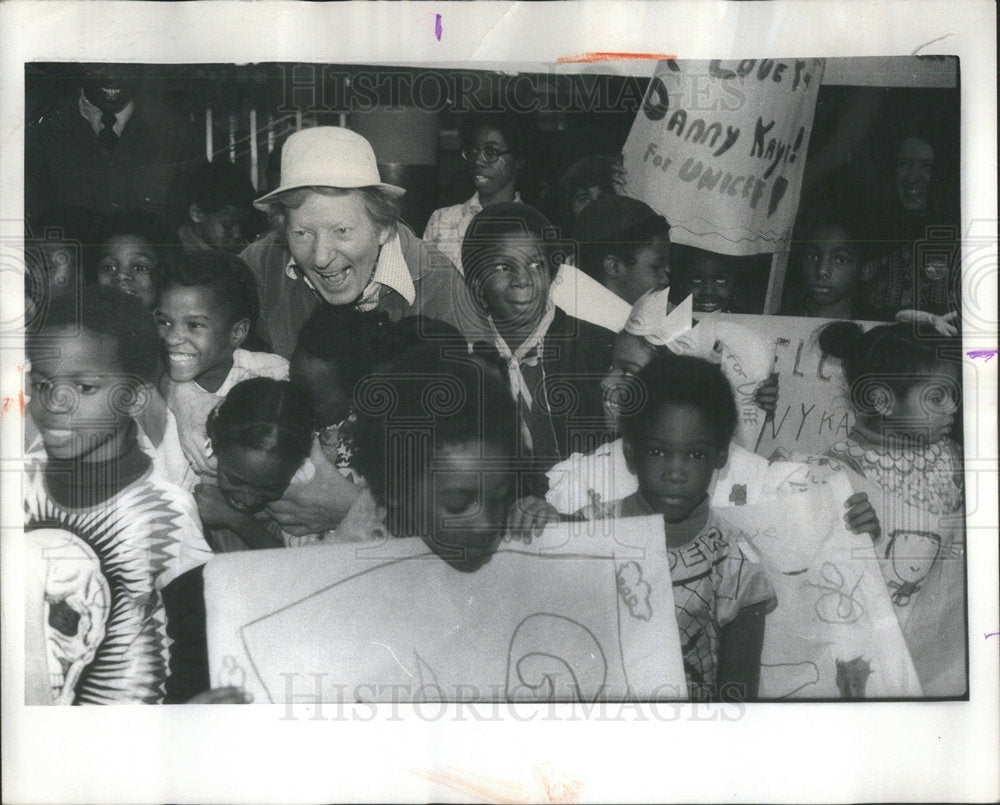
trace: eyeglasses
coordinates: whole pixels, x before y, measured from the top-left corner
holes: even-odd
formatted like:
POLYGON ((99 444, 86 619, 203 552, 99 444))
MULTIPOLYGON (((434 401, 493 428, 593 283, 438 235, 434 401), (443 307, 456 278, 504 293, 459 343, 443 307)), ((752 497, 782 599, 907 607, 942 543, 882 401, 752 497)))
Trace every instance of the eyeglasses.
POLYGON ((464 160, 475 163, 481 155, 485 164, 492 164, 496 162, 500 156, 512 153, 508 150, 501 150, 492 145, 487 144, 482 146, 467 146, 462 149, 461 154, 464 160))

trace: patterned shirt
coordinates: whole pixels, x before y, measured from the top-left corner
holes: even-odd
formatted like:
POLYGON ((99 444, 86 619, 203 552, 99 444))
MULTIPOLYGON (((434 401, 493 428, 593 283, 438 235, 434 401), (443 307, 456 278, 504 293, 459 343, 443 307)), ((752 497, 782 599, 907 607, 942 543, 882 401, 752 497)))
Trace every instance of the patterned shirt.
MULTIPOLYGON (((437 209, 431 214, 423 234, 423 240, 434 244, 447 256, 460 272, 464 273, 461 261, 461 252, 462 242, 469 225, 476 214, 482 211, 483 207, 477 192, 464 203, 437 209)), ((518 203, 522 201, 519 193, 515 192, 513 201, 518 203)))
MULTIPOLYGON (((688 540, 678 547, 667 546, 677 621, 689 694, 695 700, 710 698, 716 686, 719 657, 719 636, 721 628, 735 619, 741 610, 759 604, 765 604, 768 612, 776 608, 776 597, 763 567, 750 561, 739 546, 743 533, 727 523, 710 508, 706 499, 680 524, 666 524, 669 542, 688 540)), ((607 504, 599 514, 605 518, 624 518, 657 514, 638 491, 627 498, 607 504)), ((593 508, 582 515, 590 519, 598 519, 593 508)))
POLYGON ((45 460, 31 462, 25 476, 25 525, 28 547, 41 551, 46 568, 46 638, 50 678, 56 700, 68 682, 64 702, 77 704, 156 703, 163 701, 170 658, 170 642, 161 590, 178 576, 205 563, 212 554, 203 537, 193 497, 161 477, 153 468, 104 502, 88 507, 67 507, 56 502, 49 493, 44 478, 45 460), (58 607, 69 617, 69 625, 57 626, 51 611, 58 607))

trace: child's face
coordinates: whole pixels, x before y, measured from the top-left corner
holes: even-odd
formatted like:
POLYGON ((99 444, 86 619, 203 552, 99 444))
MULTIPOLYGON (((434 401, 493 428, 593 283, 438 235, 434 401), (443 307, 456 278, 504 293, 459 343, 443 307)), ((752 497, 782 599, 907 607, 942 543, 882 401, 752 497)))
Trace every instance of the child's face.
POLYGON ((492 196, 502 191, 513 188, 517 174, 517 167, 515 155, 511 153, 507 142, 502 133, 496 129, 485 127, 477 130, 472 145, 479 149, 473 168, 473 179, 477 192, 482 196, 492 196), (489 164, 481 152, 485 148, 492 148, 501 153, 495 162, 489 164))
POLYGON ((614 292, 630 304, 634 304, 643 294, 651 290, 661 290, 668 287, 670 281, 669 264, 670 244, 665 238, 657 237, 637 250, 634 264, 622 267, 622 272, 615 282, 614 292))
POLYGON ((209 287, 173 285, 163 291, 156 312, 156 318, 170 378, 178 382, 197 380, 207 391, 213 391, 221 385, 232 365, 233 352, 246 336, 249 323, 245 320, 233 323, 230 312, 220 304, 209 287))
POLYGON ((615 337, 611 358, 611 366, 607 375, 602 379, 601 384, 605 421, 608 428, 616 432, 619 427, 622 405, 627 403, 629 394, 628 379, 638 373, 653 357, 653 348, 642 338, 627 332, 621 332, 615 337))
POLYGON ((348 415, 351 405, 351 397, 344 388, 335 366, 325 361, 304 354, 296 351, 292 357, 289 369, 289 379, 308 391, 313 413, 313 427, 317 430, 340 422, 348 415))
POLYGON ((570 202, 571 209, 574 219, 593 201, 604 196, 606 194, 599 185, 594 185, 586 188, 582 187, 576 188, 573 192, 570 202))
POLYGON ((498 445, 469 442, 446 447, 434 460, 434 466, 425 482, 423 493, 427 498, 432 517, 431 533, 421 535, 427 545, 453 568, 465 572, 473 572, 488 562, 504 535, 507 515, 515 497, 514 475, 503 469, 488 469, 500 465, 510 456, 498 445))
POLYGON ((661 408, 634 444, 624 443, 627 466, 637 477, 640 491, 654 510, 664 515, 667 522, 676 523, 686 520, 705 497, 714 471, 725 465, 727 450, 719 448, 709 420, 705 413, 694 406, 683 404, 667 404, 661 408))
POLYGON ((110 459, 118 455, 131 414, 121 400, 136 396, 134 388, 127 395, 123 393, 137 381, 125 376, 117 360, 117 344, 112 338, 69 327, 57 327, 45 330, 45 336, 58 346, 59 355, 33 358, 31 363, 29 411, 43 441, 46 454, 53 459, 79 459, 93 462, 110 459))
POLYGON ((489 266, 485 269, 482 287, 483 299, 494 320, 507 326, 525 327, 540 320, 545 308, 550 286, 550 276, 541 245, 535 237, 508 235, 500 238, 491 251, 489 266))
POLYGON ((730 311, 734 302, 736 278, 735 270, 725 266, 719 259, 709 255, 700 255, 695 258, 686 278, 686 290, 684 295, 693 294, 693 311, 707 313, 719 311, 726 312, 730 311))
POLYGON ((156 277, 158 263, 155 250, 149 242, 139 236, 131 235, 120 235, 111 238, 102 245, 99 257, 97 283, 113 287, 125 293, 136 296, 150 309, 155 305, 157 296, 156 277))
POLYGON ((193 204, 190 215, 196 232, 203 242, 211 247, 238 254, 246 245, 242 232, 242 219, 236 208, 232 205, 227 205, 214 212, 205 212, 193 204))
POLYGON ((934 163, 934 152, 931 145, 915 136, 910 136, 903 141, 898 152, 894 175, 896 191, 901 204, 907 211, 919 213, 926 211, 934 163))
POLYGON ((820 307, 832 306, 851 298, 857 290, 861 275, 861 260, 849 232, 840 226, 830 225, 815 230, 803 253, 802 276, 805 293, 813 304, 820 307))
POLYGON ((228 445, 216 450, 218 484, 228 505, 236 511, 252 514, 262 510, 267 504, 281 499, 298 467, 265 450, 250 449, 236 445, 228 445))
POLYGON ((286 233, 289 249, 296 264, 304 273, 315 290, 323 300, 332 305, 352 304, 364 291, 374 271, 381 246, 385 244, 392 233, 378 228, 367 211, 361 198, 352 194, 333 196, 313 192, 298 208, 287 210, 286 233))
POLYGON ((895 401, 890 415, 886 418, 894 427, 896 431, 905 430, 926 438, 928 443, 935 443, 950 434, 960 402, 960 377, 958 365, 950 361, 940 361, 934 374, 930 374, 911 386, 905 395, 895 401))

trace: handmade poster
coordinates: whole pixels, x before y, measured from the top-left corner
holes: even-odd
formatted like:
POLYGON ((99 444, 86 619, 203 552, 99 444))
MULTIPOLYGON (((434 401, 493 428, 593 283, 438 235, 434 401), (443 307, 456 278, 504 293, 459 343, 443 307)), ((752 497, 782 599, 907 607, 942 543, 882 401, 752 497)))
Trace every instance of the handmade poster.
POLYGON ((742 60, 662 60, 657 66, 623 150, 627 194, 643 201, 665 216, 671 226, 671 241, 729 255, 748 255, 777 251, 790 234, 796 212, 818 90, 823 77, 824 59, 746 59, 742 60))
POLYGON ((931 697, 963 696, 967 691, 965 564, 966 558, 963 513, 938 515, 910 506, 873 483, 854 474, 852 481, 854 488, 867 493, 878 514, 883 534, 874 546, 894 610, 913 659, 925 695, 931 697))
POLYGON ((827 483, 771 503, 725 509, 723 517, 747 533, 751 548, 768 570, 779 604, 767 617, 761 667, 760 698, 765 699, 854 699, 919 698, 923 692, 902 634, 870 539, 866 534, 856 535, 846 529, 843 502, 854 492, 846 476, 839 474, 830 477, 827 483))
MULTIPOLYGON (((772 416, 762 417, 756 448, 758 454, 768 457, 778 448, 814 455, 822 454, 828 447, 846 436, 854 423, 855 417, 840 360, 823 355, 818 343, 818 331, 830 321, 819 318, 746 315, 726 315, 725 320, 745 327, 759 336, 773 351, 773 370, 779 376, 779 396, 777 408, 772 416)), ((866 330, 874 324, 867 322, 859 322, 866 330)))
POLYGON ((205 590, 212 686, 239 685, 252 692, 257 702, 312 701, 579 701, 686 698, 686 689, 661 517, 648 517, 617 524, 566 523, 550 527, 529 545, 509 542, 475 573, 460 573, 428 550, 420 539, 390 540, 366 548, 356 545, 322 546, 216 556, 205 569, 205 590))

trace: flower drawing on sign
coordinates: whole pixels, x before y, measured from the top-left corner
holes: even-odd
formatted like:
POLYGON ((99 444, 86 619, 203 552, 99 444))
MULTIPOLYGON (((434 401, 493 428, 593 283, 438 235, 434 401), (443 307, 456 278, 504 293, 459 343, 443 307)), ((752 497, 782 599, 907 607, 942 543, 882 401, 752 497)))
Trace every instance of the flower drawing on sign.
POLYGON ((641 567, 633 560, 623 565, 617 575, 617 581, 619 594, 627 606, 632 617, 643 620, 650 620, 652 616, 651 606, 649 601, 650 587, 648 583, 644 581, 641 567))

